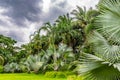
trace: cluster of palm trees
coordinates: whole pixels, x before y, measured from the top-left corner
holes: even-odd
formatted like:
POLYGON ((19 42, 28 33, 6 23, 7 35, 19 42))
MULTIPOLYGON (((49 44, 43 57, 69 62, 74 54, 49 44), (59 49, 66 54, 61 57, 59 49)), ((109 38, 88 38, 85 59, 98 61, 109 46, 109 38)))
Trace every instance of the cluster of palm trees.
POLYGON ((77 9, 72 11, 71 14, 67 14, 62 16, 59 16, 57 20, 52 24, 48 22, 46 23, 32 35, 30 37, 31 41, 27 44, 20 47, 18 51, 13 50, 16 48, 12 45, 14 45, 15 41, 7 37, 0 35, 0 64, 5 65, 4 70, 8 70, 6 72, 10 70, 13 70, 10 72, 21 71, 21 69, 24 73, 26 71, 31 72, 29 71, 39 72, 40 70, 44 72, 49 70, 60 71, 72 70, 75 71, 82 76, 84 76, 84 80, 119 80, 120 78, 120 27, 120 12, 120 0, 100 0, 96 10, 94 10, 91 8, 87 11, 86 8, 82 8, 78 6, 77 5, 77 9), (10 68, 9 65, 14 65, 12 66, 16 68, 10 68), (42 31, 44 31, 45 35, 41 35, 42 31), (69 16, 73 14, 73 18, 69 16), (7 56, 12 56, 12 60, 11 58, 7 56))

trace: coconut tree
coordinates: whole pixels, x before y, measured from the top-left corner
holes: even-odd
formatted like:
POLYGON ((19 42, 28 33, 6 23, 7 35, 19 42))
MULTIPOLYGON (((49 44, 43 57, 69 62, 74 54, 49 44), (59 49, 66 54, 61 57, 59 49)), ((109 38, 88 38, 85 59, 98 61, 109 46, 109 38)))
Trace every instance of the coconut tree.
MULTIPOLYGON (((89 47, 86 43, 86 36, 88 35, 89 31, 93 30, 94 29, 94 25, 93 24, 95 20, 95 18, 98 14, 99 16, 99 14, 98 10, 93 10, 92 8, 86 9, 86 7, 82 7, 84 8, 77 6, 77 9, 73 10, 71 13, 73 16, 74 23, 73 28, 79 30, 79 34, 81 34, 81 37, 80 35, 78 39, 80 39, 81 38, 79 46, 77 46, 77 51, 81 52, 79 51, 83 50, 87 52, 91 52, 90 49, 90 45, 89 47)), ((77 42, 79 42, 78 40, 77 42)))
POLYGON ((77 26, 69 15, 68 13, 67 15, 59 16, 57 20, 56 21, 55 26, 56 34, 56 38, 55 42, 58 38, 59 35, 59 44, 60 42, 60 41, 65 44, 66 44, 71 47, 72 47, 75 54, 76 50, 76 47, 82 43, 83 41, 82 33, 81 28, 80 29, 78 24, 77 26))
POLYGON ((92 24, 96 26, 96 30, 91 31, 87 39, 88 40, 88 44, 92 46, 93 54, 89 54, 83 53, 83 54, 80 60, 82 65, 80 67, 79 72, 83 75, 85 76, 85 80, 119 80, 120 78, 120 44, 119 46, 120 42, 120 34, 119 36, 120 31, 119 26, 120 28, 120 22, 119 24, 120 17, 119 8, 120 0, 101 0, 98 6, 98 7, 100 11, 100 15, 96 18, 95 23, 96 24, 92 24))
POLYGON ((74 18, 73 16, 73 19, 77 20, 77 21, 82 28, 85 28, 88 24, 93 23, 94 19, 94 17, 98 15, 100 13, 96 10, 92 10, 94 9, 90 8, 87 10, 86 11, 86 7, 82 7, 84 8, 77 6, 77 9, 74 10, 70 13, 73 14, 74 18))

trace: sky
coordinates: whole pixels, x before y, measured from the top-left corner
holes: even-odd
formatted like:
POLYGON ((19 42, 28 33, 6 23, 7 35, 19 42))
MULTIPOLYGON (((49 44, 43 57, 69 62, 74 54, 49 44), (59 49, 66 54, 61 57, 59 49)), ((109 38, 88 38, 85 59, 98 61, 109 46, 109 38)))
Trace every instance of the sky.
POLYGON ((59 17, 57 16, 63 15, 67 13, 69 13, 74 9, 76 9, 76 5, 81 6, 81 7, 86 6, 87 8, 91 7, 95 8, 95 6, 98 2, 100 0, 0 0, 0 34, 11 37, 17 41, 18 42, 17 45, 22 45, 20 44, 28 43, 29 41, 29 36, 35 32, 33 31, 35 31, 41 27, 44 23, 49 22, 53 22, 59 17))

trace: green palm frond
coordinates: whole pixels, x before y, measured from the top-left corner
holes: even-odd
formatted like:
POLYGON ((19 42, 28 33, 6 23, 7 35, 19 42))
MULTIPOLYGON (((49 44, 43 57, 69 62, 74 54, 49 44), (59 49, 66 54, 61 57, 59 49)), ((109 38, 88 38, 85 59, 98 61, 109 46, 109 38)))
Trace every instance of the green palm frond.
POLYGON ((118 45, 110 44, 112 43, 108 42, 109 41, 105 38, 99 33, 94 31, 93 34, 94 35, 89 36, 89 37, 88 41, 89 39, 88 43, 93 45, 93 49, 95 53, 98 53, 96 54, 102 57, 106 60, 112 63, 115 63, 120 62, 119 59, 120 61, 120 46, 118 45))
POLYGON ((120 78, 120 73, 117 67, 119 67, 120 69, 120 66, 115 67, 114 65, 116 64, 111 65, 111 63, 106 61, 105 59, 96 55, 88 54, 84 53, 81 59, 81 64, 79 68, 79 66, 76 68, 81 75, 84 75, 84 80, 119 80, 120 78))
POLYGON ((102 0, 99 5, 100 10, 101 14, 102 15, 99 15, 96 19, 96 23, 95 23, 98 29, 98 31, 102 32, 103 34, 103 35, 107 36, 110 41, 111 39, 111 42, 118 44, 120 43, 120 0, 102 0))
POLYGON ((118 45, 112 44, 111 41, 110 43, 108 39, 98 32, 97 31, 93 31, 92 33, 91 31, 91 35, 90 33, 87 39, 88 41, 87 40, 88 44, 90 44, 91 45, 94 53, 94 55, 90 54, 83 53, 83 55, 82 55, 80 60, 81 62, 80 68, 78 65, 78 69, 79 69, 78 71, 80 74, 85 76, 85 80, 119 80, 120 78, 120 46, 118 45))

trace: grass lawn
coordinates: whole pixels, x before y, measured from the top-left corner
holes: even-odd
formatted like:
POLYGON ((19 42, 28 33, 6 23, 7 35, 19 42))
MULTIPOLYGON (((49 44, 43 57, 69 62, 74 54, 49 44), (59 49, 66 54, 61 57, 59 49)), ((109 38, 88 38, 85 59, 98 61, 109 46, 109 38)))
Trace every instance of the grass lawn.
POLYGON ((0 80, 68 80, 64 78, 47 78, 43 76, 45 75, 39 75, 31 74, 21 73, 19 74, 0 74, 0 80))

